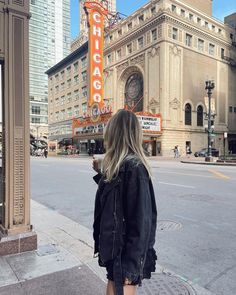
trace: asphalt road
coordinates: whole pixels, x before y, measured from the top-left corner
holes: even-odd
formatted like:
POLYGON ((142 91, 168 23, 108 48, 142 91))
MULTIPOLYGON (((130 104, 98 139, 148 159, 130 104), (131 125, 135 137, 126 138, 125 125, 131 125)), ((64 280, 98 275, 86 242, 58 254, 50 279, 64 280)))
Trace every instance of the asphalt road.
MULTIPOLYGON (((236 295, 236 289, 236 208, 236 167, 225 167, 183 164, 178 161, 169 160, 150 160, 153 172, 153 180, 158 208, 158 218, 160 227, 158 231, 156 247, 158 252, 159 263, 185 278, 194 282, 218 295, 236 295), (163 224, 165 228, 161 231, 163 224)), ((92 229, 94 197, 97 189, 92 177, 94 173, 91 167, 91 159, 83 158, 79 159, 53 158, 44 159, 40 158, 31 158, 31 193, 33 199, 92 229)))

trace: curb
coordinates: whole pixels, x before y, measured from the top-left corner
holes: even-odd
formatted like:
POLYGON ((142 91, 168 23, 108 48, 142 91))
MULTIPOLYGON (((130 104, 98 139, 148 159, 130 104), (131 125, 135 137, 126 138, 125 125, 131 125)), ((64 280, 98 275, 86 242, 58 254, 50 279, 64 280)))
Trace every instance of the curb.
POLYGON ((212 162, 198 162, 184 161, 180 161, 181 163, 188 164, 195 164, 204 165, 219 166, 236 166, 236 163, 228 163, 212 162))

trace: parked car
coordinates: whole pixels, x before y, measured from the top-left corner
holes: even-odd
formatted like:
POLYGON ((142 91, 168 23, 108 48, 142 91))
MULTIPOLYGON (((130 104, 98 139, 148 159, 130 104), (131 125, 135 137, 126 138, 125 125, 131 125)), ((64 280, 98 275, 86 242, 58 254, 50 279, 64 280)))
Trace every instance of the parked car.
MULTIPOLYGON (((206 148, 205 148, 201 149, 201 150, 194 153, 194 156, 197 157, 206 157, 208 152, 208 149, 206 148)), ((219 150, 218 150, 214 148, 210 149, 212 150, 212 156, 215 157, 219 157, 219 150)))

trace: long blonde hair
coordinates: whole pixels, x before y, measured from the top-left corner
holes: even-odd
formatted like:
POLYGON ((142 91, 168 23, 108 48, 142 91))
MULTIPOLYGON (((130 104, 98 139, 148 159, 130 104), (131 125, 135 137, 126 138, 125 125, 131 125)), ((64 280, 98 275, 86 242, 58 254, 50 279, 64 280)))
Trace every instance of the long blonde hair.
POLYGON ((139 159, 143 164, 146 168, 150 178, 151 174, 149 164, 148 164, 142 148, 142 130, 138 119, 135 114, 129 111, 125 110, 120 110, 109 120, 105 129, 104 136, 104 144, 106 149, 106 153, 103 162, 103 171, 105 175, 107 181, 111 181, 112 179, 116 178, 119 172, 120 167, 123 162, 125 158, 129 157, 139 159))

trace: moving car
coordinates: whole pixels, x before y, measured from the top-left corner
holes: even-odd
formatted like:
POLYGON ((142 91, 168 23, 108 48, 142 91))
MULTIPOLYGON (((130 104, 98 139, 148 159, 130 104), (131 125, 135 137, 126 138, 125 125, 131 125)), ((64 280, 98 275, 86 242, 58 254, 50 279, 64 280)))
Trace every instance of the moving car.
MULTIPOLYGON (((207 155, 208 149, 206 148, 205 148, 201 149, 201 150, 194 153, 194 156, 197 157, 206 157, 207 155)), ((214 148, 212 148, 212 156, 215 157, 219 157, 219 150, 218 150, 214 148)))

